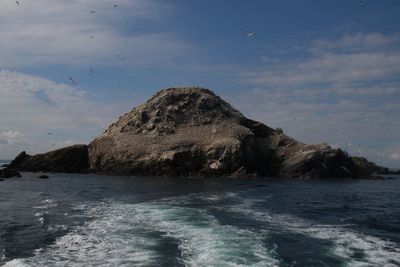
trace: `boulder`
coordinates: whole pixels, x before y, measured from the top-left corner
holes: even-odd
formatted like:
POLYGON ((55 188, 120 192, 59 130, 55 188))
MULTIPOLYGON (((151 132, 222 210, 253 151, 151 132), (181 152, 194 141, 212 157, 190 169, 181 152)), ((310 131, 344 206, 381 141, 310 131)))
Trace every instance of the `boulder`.
POLYGON ((240 167, 240 168, 230 175, 229 178, 245 179, 252 178, 253 176, 252 174, 248 173, 248 172, 244 167, 240 167))

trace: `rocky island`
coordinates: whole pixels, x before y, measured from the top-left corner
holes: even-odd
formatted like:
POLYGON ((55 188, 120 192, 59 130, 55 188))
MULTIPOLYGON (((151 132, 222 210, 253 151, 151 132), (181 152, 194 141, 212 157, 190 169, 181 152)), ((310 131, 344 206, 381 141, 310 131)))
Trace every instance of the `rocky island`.
POLYGON ((335 149, 326 144, 307 145, 288 136, 280 129, 273 129, 261 123, 247 118, 210 90, 202 88, 168 88, 160 91, 145 103, 124 114, 88 145, 77 145, 33 156, 32 157, 23 152, 6 168, 11 170, 26 171, 63 172, 85 172, 89 171, 104 174, 157 176, 234 177, 240 178, 261 177, 328 178, 367 178, 380 167, 361 158, 353 158, 341 149, 335 149))

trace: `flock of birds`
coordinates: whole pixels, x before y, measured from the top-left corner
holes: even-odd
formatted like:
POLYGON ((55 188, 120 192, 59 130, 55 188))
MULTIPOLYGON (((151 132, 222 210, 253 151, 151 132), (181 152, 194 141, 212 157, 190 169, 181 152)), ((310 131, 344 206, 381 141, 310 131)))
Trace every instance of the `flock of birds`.
MULTIPOLYGON (((72 85, 74 86, 78 84, 79 83, 70 76, 68 78, 72 85)), ((116 56, 120 61, 125 61, 125 58, 121 55, 120 54, 116 56)), ((18 7, 22 5, 21 4, 20 1, 16 0, 15 2, 18 7)), ((90 10, 89 13, 91 15, 95 14, 97 12, 94 10, 90 10)), ((94 68, 89 68, 89 71, 93 74, 96 72, 92 69, 94 68)), ((114 9, 118 7, 118 4, 114 4, 112 8, 114 9)), ((88 37, 91 39, 95 38, 94 37, 94 35, 92 34, 88 37)), ((47 103, 50 103, 48 102, 50 101, 46 100, 47 103)))
MULTIPOLYGON (((244 32, 245 36, 249 37, 253 37, 257 34, 255 32, 245 31, 244 32)), ((75 79, 70 76, 68 78, 72 86, 76 86, 78 83, 75 79)), ((125 60, 124 56, 120 54, 116 55, 116 58, 121 61, 124 62, 125 60)), ((88 14, 92 15, 96 13, 96 10, 90 10, 88 14)), ((17 0, 15 1, 17 6, 21 6, 21 5, 20 1, 17 0)), ((93 74, 96 72, 92 69, 94 68, 89 68, 89 71, 93 74)), ((92 33, 89 37, 89 39, 93 39, 95 37, 92 33)), ((114 9, 118 7, 118 4, 114 4, 112 8, 114 9)), ((130 63, 126 63, 127 67, 129 64, 130 63)))
MULTIPOLYGON (((256 35, 256 33, 251 31, 243 31, 244 35, 249 38, 254 38, 256 35)), ((68 78, 71 83, 72 86, 76 86, 78 83, 75 79, 70 76, 68 78)), ((116 55, 116 58, 121 61, 124 62, 125 60, 124 56, 120 54, 116 55)), ((359 6, 363 7, 367 4, 366 3, 365 1, 359 1, 359 6)), ((93 15, 97 12, 94 10, 90 10, 88 14, 93 15)), ((15 2, 18 7, 22 5, 21 4, 20 1, 16 0, 15 2)), ((89 68, 89 71, 93 74, 95 74, 95 71, 92 69, 94 68, 89 68)), ((118 7, 118 6, 119 5, 115 4, 111 7, 114 9, 118 7)), ((92 33, 89 37, 89 39, 93 39, 94 37, 94 35, 92 33)), ((52 135, 54 134, 50 132, 46 134, 48 135, 52 135)), ((47 98, 46 102, 49 103, 49 101, 47 98)), ((130 63, 126 63, 127 67, 129 64, 130 63)), ((296 116, 295 119, 296 121, 296 116)))
MULTIPOLYGON (((254 32, 248 31, 244 31, 245 36, 250 37, 248 38, 255 37, 256 33, 254 32)), ((75 81, 72 77, 68 77, 68 78, 73 86, 77 85, 78 84, 76 80, 75 81)), ((121 61, 125 61, 125 58, 120 54, 119 54, 115 56, 121 61)), ((366 4, 367 3, 363 1, 359 1, 359 5, 361 6, 365 6, 366 4)), ((97 12, 94 10, 90 10, 89 13, 91 15, 95 14, 97 12)), ((89 71, 93 74, 96 72, 92 69, 94 68, 89 68, 89 71)), ((17 6, 20 6, 20 2, 18 0, 14 1, 16 2, 17 6)), ((89 39, 93 39, 94 37, 94 35, 92 33, 89 37, 89 39)), ((113 5, 113 9, 117 8, 118 6, 119 5, 115 4, 113 5)), ((129 64, 127 63, 126 65, 128 66, 129 64)))

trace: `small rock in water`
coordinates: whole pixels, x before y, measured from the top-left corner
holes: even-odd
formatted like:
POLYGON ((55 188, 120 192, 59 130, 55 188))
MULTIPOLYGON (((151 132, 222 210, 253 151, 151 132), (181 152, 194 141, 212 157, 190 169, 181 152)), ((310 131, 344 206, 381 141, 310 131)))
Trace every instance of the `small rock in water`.
POLYGON ((38 177, 38 178, 43 179, 47 179, 50 177, 46 175, 41 175, 39 176, 38 177))
POLYGON ((248 172, 244 167, 241 167, 229 176, 231 178, 235 178, 242 179, 251 178, 251 176, 248 172))

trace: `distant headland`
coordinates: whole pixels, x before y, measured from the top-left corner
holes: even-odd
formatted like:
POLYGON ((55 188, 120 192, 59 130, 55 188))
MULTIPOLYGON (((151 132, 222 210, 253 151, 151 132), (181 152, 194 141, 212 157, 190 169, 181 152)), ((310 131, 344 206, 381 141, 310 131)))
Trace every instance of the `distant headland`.
POLYGON ((76 145, 32 156, 22 152, 1 172, 11 175, 21 171, 65 172, 76 173, 93 172, 103 174, 154 176, 215 177, 249 178, 256 177, 331 178, 370 178, 372 173, 389 171, 363 158, 350 157, 344 150, 331 148, 328 144, 308 145, 298 141, 284 134, 282 129, 273 129, 261 123, 247 118, 210 90, 196 87, 182 87, 161 90, 145 103, 124 114, 88 145, 76 145))

